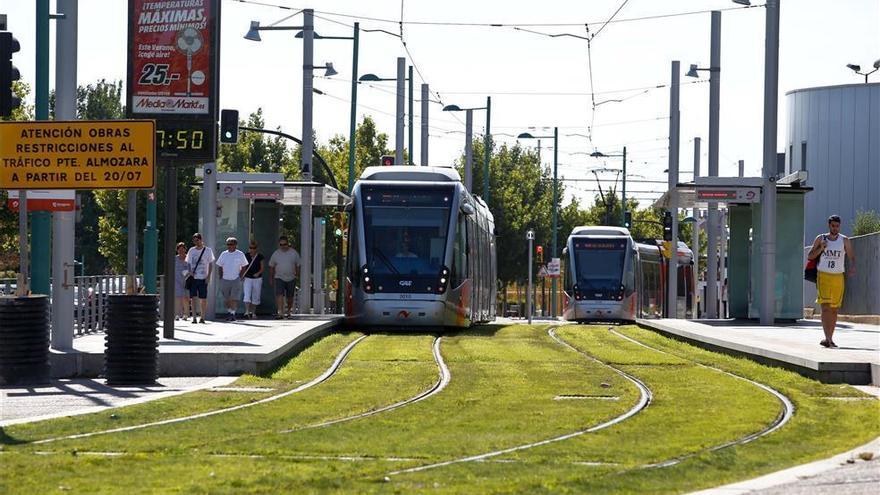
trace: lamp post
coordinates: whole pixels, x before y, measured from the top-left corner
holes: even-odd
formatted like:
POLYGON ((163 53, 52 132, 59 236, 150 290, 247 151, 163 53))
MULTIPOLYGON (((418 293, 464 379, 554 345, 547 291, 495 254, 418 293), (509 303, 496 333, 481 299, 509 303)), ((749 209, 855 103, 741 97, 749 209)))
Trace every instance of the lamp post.
MULTIPOLYGON (((686 76, 698 78, 698 71, 708 71, 710 75, 710 100, 708 154, 708 176, 717 178, 719 171, 719 140, 720 118, 720 73, 721 11, 711 11, 711 33, 710 68, 700 68, 695 64, 691 64, 686 76)), ((707 274, 706 305, 708 318, 717 318, 718 294, 718 245, 717 236, 719 221, 717 204, 711 203, 708 205, 707 236, 707 274)))
POLYGON ((605 154, 597 150, 591 153, 590 156, 595 158, 599 158, 622 157, 622 189, 621 193, 622 211, 621 226, 623 223, 623 218, 625 217, 627 209, 626 198, 626 189, 627 167, 627 149, 625 145, 620 154, 605 154))
MULTIPOLYGON (((517 136, 517 139, 536 139, 553 138, 553 152, 554 156, 553 161, 553 200, 552 223, 552 246, 551 259, 558 258, 557 244, 558 202, 557 196, 558 192, 557 172, 558 170, 558 127, 554 127, 552 136, 548 135, 542 136, 535 136, 527 132, 522 133, 517 136)), ((553 276, 551 284, 551 316, 556 317, 556 313, 557 307, 556 303, 557 295, 557 277, 553 276)))
MULTIPOLYGON (((259 31, 278 30, 302 31, 303 47, 302 141, 301 166, 302 179, 309 183, 312 179, 313 141, 313 70, 317 67, 313 66, 314 16, 314 9, 303 9, 303 26, 260 26, 259 21, 251 21, 250 28, 244 38, 253 41, 261 41, 259 31)), ((301 224, 301 277, 300 310, 303 314, 311 311, 311 265, 312 221, 311 188, 305 187, 302 195, 301 224)), ((325 68, 325 77, 337 74, 331 62, 317 68, 325 68)))
MULTIPOLYGON (((405 74, 405 58, 397 57, 397 76, 393 78, 384 78, 371 73, 365 74, 357 80, 365 82, 396 81, 397 85, 396 98, 396 119, 395 142, 395 164, 404 164, 403 152, 404 146, 404 124, 405 118, 404 114, 405 86, 407 80, 412 86, 413 82, 412 77, 407 78, 405 74)), ((411 90, 409 93, 409 105, 410 111, 412 114, 413 102, 413 94, 411 90)), ((412 135, 410 135, 410 159, 409 163, 412 164, 412 135)), ((412 129, 412 122, 410 122, 410 129, 412 129)))
POLYGON ((880 58, 873 63, 874 70, 867 72, 861 72, 861 66, 857 64, 847 64, 846 66, 856 73, 856 74, 863 75, 865 79, 865 84, 869 83, 868 82, 868 76, 880 70, 880 58))
POLYGON ((475 110, 486 110, 486 131, 484 137, 483 194, 484 199, 488 205, 489 199, 489 165, 491 146, 490 121, 491 121, 491 97, 487 97, 486 106, 480 107, 462 108, 454 104, 445 106, 442 111, 464 111, 467 113, 466 124, 466 187, 471 191, 472 149, 472 112, 475 110))
POLYGON ((671 245, 667 281, 667 318, 677 318, 678 286, 678 197, 677 185, 679 177, 679 142, 680 120, 679 100, 680 86, 680 61, 674 60, 671 64, 669 139, 668 176, 668 188, 669 202, 668 211, 671 212, 672 228, 670 243, 671 245))

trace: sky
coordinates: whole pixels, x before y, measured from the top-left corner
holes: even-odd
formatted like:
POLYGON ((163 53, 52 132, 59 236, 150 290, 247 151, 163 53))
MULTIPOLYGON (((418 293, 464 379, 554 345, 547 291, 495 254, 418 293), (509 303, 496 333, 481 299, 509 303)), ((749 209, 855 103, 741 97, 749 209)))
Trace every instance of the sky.
MULTIPOLYGON (((416 84, 429 83, 435 99, 465 107, 485 106, 486 96, 492 96, 491 130, 496 143, 514 143, 519 132, 549 135, 559 126, 558 174, 566 185, 566 202, 574 197, 590 204, 597 190, 592 168, 620 169, 620 158, 596 159, 586 155, 595 149, 613 155, 626 146, 630 158, 628 195, 648 203, 667 186, 639 181, 665 181, 668 165, 669 87, 672 60, 681 62, 681 180, 691 180, 694 136, 702 137, 702 173, 707 172, 709 85, 704 71, 697 80, 683 76, 691 63, 709 67, 710 9, 722 10, 719 175, 737 175, 737 160, 744 160, 746 176, 758 175, 761 169, 763 110, 764 7, 743 9, 729 0, 514 0, 421 2, 400 0, 324 0, 310 4, 299 0, 222 0, 220 107, 236 109, 244 116, 262 107, 267 125, 300 137, 302 98, 302 42, 290 31, 262 32, 262 43, 242 39, 252 19, 270 25, 305 7, 316 9, 315 31, 325 36, 351 36, 353 22, 359 21, 362 30, 383 29, 399 35, 403 18, 403 39, 379 32, 360 33, 359 72, 394 78, 397 57, 404 56, 416 69, 416 84), (588 52, 587 41, 572 37, 550 37, 545 34, 586 35, 585 23, 594 35, 588 52), (640 18, 687 12, 699 13, 650 19, 640 18), (601 27, 619 9, 613 21, 601 27)), ((849 62, 868 68, 880 57, 880 0, 781 0, 778 150, 785 150, 786 92, 799 88, 859 83, 865 80, 846 67, 849 62)), ((127 0, 79 0, 78 85, 126 79, 127 0)), ((315 42, 315 66, 332 61, 339 74, 330 78, 316 77, 314 86, 326 94, 314 96, 314 127, 320 142, 349 131, 352 48, 350 41, 321 40, 315 42)), ((464 113, 441 112, 441 104, 430 104, 430 164, 448 166, 462 155, 464 143, 464 113)), ((0 0, 0 12, 8 15, 8 26, 23 47, 13 60, 26 82, 34 83, 35 5, 31 0, 0 0)), ((358 86, 358 120, 369 114, 394 145, 394 81, 358 86)), ((552 167, 552 139, 541 139, 543 166, 552 167)), ((420 156, 419 103, 415 103, 415 157, 420 156)), ((485 112, 474 112, 474 135, 484 133, 485 112)), ((605 188, 614 183, 616 172, 598 172, 605 188)), ((301 23, 300 16, 279 23, 291 26, 301 23)), ((54 68, 54 27, 50 62, 54 68)), ((880 83, 880 71, 871 78, 880 83)), ((536 146, 530 139, 520 144, 536 146)))

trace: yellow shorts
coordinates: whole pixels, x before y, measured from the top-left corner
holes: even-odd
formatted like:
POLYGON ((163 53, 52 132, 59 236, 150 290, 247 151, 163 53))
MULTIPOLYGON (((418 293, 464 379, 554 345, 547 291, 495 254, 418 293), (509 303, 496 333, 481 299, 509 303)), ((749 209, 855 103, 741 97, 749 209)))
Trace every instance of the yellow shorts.
POLYGON ((817 278, 817 298, 816 303, 821 304, 826 304, 833 308, 839 308, 843 299, 845 283, 845 278, 844 273, 827 273, 819 271, 817 278))

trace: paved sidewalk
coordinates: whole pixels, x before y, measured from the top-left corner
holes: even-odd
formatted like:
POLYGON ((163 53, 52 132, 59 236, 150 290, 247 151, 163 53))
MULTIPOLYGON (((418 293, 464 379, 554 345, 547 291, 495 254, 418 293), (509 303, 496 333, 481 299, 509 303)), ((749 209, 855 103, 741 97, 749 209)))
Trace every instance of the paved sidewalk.
POLYGON ((103 379, 73 379, 53 380, 50 385, 23 387, 0 387, 0 427, 52 418, 85 414, 173 396, 201 389, 224 386, 234 381, 237 377, 178 377, 159 379, 157 385, 108 387, 103 379))
MULTIPOLYGON (((228 376, 246 373, 259 373, 269 369, 282 359, 334 328, 342 321, 339 315, 290 320, 243 320, 235 322, 211 322, 199 324, 183 321, 176 322, 174 339, 165 339, 159 327, 159 376, 228 376)), ((95 377, 102 375, 104 362, 105 335, 101 333, 75 338, 72 351, 51 351, 52 378, 95 377)))
POLYGON ((751 320, 689 320, 660 319, 656 320, 638 320, 639 324, 713 349, 744 355, 767 364, 781 366, 829 383, 869 384, 880 385, 880 326, 865 324, 839 322, 834 339, 840 347, 836 349, 828 349, 820 346, 818 342, 824 338, 821 323, 815 320, 800 320, 792 324, 772 326, 762 326, 751 320))

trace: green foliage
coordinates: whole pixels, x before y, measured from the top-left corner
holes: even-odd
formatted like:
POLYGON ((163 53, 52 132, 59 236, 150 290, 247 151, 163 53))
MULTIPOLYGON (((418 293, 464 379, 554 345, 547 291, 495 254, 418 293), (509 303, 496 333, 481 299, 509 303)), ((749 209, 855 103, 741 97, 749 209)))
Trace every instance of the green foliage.
MULTIPOLYGON (((356 142, 354 172, 355 181, 366 167, 378 165, 380 161, 380 156, 391 153, 387 147, 388 143, 388 134, 378 132, 375 122, 371 117, 365 116, 362 122, 357 126, 355 138, 356 142)), ((347 137, 342 135, 336 135, 330 139, 327 145, 320 145, 317 152, 324 158, 336 179, 341 191, 347 191, 349 176, 348 170, 349 150, 349 141, 347 137)))
MULTIPOLYGON (((298 180, 299 172, 285 138, 256 132, 241 131, 239 135, 239 141, 235 144, 221 144, 218 151, 217 167, 219 171, 228 172, 267 173, 285 173, 285 180, 298 180)), ((262 109, 258 108, 256 112, 250 114, 247 121, 241 121, 239 125, 264 129, 265 123, 262 109)))
POLYGON ((859 210, 857 213, 853 226, 853 235, 856 236, 880 232, 880 214, 879 214, 873 210, 863 211, 859 210))
MULTIPOLYGON (((18 228, 18 213, 6 207, 8 196, 6 190, 0 190, 0 272, 7 271, 18 271, 19 267, 18 228)), ((23 104, 19 108, 15 109, 10 117, 0 119, 9 121, 28 120, 34 120, 34 106, 23 104)), ((22 81, 15 81, 13 85, 13 92, 24 102, 30 91, 30 86, 22 81)))

